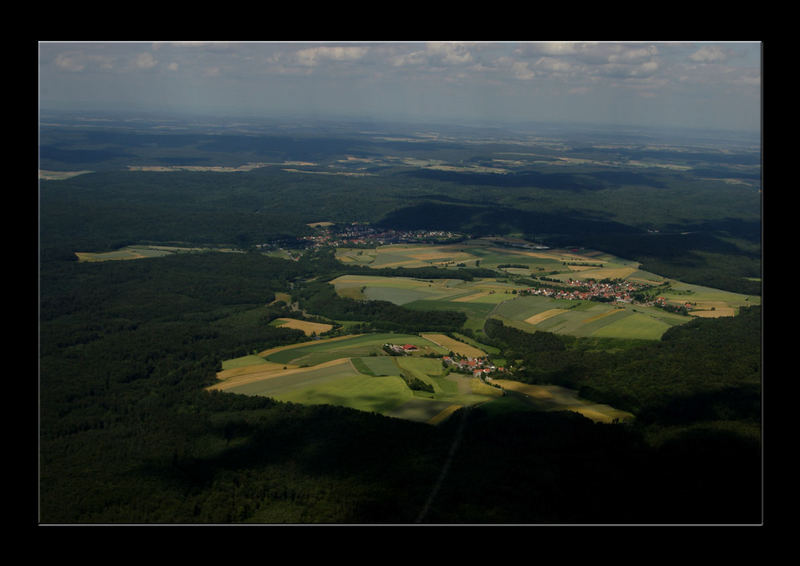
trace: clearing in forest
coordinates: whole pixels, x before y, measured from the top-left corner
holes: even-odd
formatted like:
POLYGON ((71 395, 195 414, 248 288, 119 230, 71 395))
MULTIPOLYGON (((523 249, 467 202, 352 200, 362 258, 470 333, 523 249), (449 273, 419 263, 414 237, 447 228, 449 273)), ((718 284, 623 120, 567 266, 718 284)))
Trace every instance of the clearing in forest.
POLYGON ((298 329, 304 332, 308 336, 314 334, 318 335, 327 332, 333 328, 333 325, 321 323, 317 323, 301 320, 289 318, 279 318, 274 321, 277 326, 287 328, 298 329))

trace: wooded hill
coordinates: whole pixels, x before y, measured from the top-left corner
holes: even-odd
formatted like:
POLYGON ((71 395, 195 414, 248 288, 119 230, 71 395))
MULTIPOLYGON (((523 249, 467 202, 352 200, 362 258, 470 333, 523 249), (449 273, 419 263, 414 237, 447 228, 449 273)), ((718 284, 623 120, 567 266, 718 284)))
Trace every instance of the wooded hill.
MULTIPOLYGON (((638 417, 634 425, 600 425, 572 413, 536 413, 511 404, 504 410, 472 409, 436 427, 330 406, 303 406, 266 399, 205 391, 223 359, 307 338, 299 331, 268 326, 267 322, 285 311, 267 306, 276 293, 305 289, 296 296, 303 308, 319 306, 304 279, 329 275, 320 260, 287 261, 251 254, 212 253, 175 255, 144 260, 97 263, 46 261, 41 266, 41 356, 40 361, 41 521, 45 523, 150 523, 235 522, 412 523, 418 519, 457 433, 461 441, 444 484, 422 522, 462 523, 753 522, 760 521, 760 470, 759 409, 754 392, 759 368, 754 348, 761 334, 758 308, 732 319, 697 320, 651 346, 630 345, 619 352, 594 352, 562 337, 532 335, 529 345, 498 329, 491 331, 500 346, 511 348, 530 363, 530 375, 561 379, 605 399, 626 400, 638 417), (579 370, 598 368, 580 379, 579 370)), ((352 313, 364 316, 363 331, 393 323, 404 309, 394 306, 352 313)))

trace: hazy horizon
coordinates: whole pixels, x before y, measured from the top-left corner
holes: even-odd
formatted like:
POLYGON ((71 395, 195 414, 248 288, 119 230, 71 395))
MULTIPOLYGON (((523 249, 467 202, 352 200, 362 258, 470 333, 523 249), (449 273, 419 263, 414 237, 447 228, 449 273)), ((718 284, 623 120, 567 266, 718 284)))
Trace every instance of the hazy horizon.
POLYGON ((133 112, 224 117, 302 118, 475 125, 541 123, 657 129, 708 129, 758 134, 761 130, 761 43, 755 42, 692 43, 538 42, 303 42, 39 42, 39 108, 45 111, 94 112, 133 112))

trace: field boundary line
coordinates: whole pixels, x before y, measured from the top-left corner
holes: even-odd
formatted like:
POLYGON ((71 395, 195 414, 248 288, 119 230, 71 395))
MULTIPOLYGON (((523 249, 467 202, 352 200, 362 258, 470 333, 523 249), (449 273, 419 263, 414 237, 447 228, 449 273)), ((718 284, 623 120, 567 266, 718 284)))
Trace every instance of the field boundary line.
POLYGON ((452 463, 453 458, 461 441, 466 424, 468 412, 471 408, 467 406, 462 413, 460 421, 455 435, 442 468, 439 476, 434 484, 430 494, 415 522, 422 523, 427 514, 441 487, 452 463))

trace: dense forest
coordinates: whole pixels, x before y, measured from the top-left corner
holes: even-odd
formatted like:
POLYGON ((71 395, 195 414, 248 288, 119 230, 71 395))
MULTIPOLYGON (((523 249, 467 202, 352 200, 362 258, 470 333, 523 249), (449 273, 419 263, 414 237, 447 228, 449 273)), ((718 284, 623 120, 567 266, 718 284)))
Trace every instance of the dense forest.
MULTIPOLYGON (((517 380, 559 384, 578 390, 583 397, 633 412, 631 423, 600 424, 570 412, 537 412, 510 396, 484 406, 462 409, 437 427, 331 405, 309 406, 207 390, 224 360, 310 339, 301 332, 268 324, 280 315, 345 321, 360 332, 470 332, 463 312, 412 310, 386 302, 337 297, 328 281, 344 273, 363 273, 367 268, 342 265, 328 249, 286 260, 261 253, 256 245, 311 234, 310 221, 369 222, 379 226, 449 228, 468 235, 513 234, 553 245, 585 245, 642 262, 645 270, 730 290, 760 295, 761 239, 758 164, 751 151, 648 152, 630 139, 631 149, 602 149, 587 143, 536 147, 538 164, 503 175, 408 166, 404 160, 489 166, 495 151, 518 151, 519 144, 434 142, 426 138, 390 141, 327 130, 312 139, 298 135, 219 135, 225 131, 173 134, 74 126, 42 129, 40 168, 55 171, 93 171, 69 178, 39 182, 39 518, 43 524, 123 523, 524 524, 758 524, 762 519, 761 307, 750 307, 734 318, 700 319, 668 331, 660 341, 604 340, 522 332, 488 319, 481 338, 518 366, 517 380), (132 261, 78 262, 74 252, 112 250, 128 244, 151 242, 235 248, 235 252, 190 252, 132 261), (304 173, 272 165, 234 173, 125 170, 130 165, 206 164, 239 166, 243 161, 315 161, 304 173), (563 155, 586 159, 677 159, 703 173, 655 167, 610 173, 606 166, 549 167, 563 155), (368 163, 356 172, 343 168, 342 156, 356 156, 368 163), (444 468, 448 477, 430 498, 444 468), (725 183, 730 175, 753 183, 725 183), (292 306, 274 301, 290 295, 292 306)), ((444 269, 385 269, 369 274, 436 278, 444 269)), ((483 269, 446 270, 447 276, 469 280, 488 275, 483 269)))
POLYGON ((234 134, 220 128, 185 127, 185 131, 163 132, 157 123, 138 126, 109 120, 106 129, 61 118, 41 130, 40 168, 57 171, 90 171, 76 177, 40 182, 41 235, 46 253, 65 256, 75 251, 104 251, 142 242, 187 242, 245 247, 272 241, 286 241, 312 232, 308 222, 366 222, 396 228, 450 229, 470 236, 517 234, 552 246, 581 245, 642 262, 644 269, 681 280, 748 294, 760 294, 761 258, 760 148, 757 141, 697 136, 670 140, 662 148, 647 134, 617 133, 618 138, 598 132, 567 131, 549 141, 537 131, 502 133, 459 129, 438 142, 394 123, 404 135, 391 141, 373 125, 316 124, 314 130, 295 125, 253 124, 251 132, 234 134), (260 167, 234 172, 173 169, 162 171, 128 169, 151 166, 238 166, 260 162, 260 167), (508 170, 509 156, 521 161, 508 170))
MULTIPOLYGON (((289 292, 312 275, 329 276, 323 260, 286 261, 257 254, 197 253, 126 262, 86 263, 54 260, 41 263, 42 310, 40 367, 41 521, 48 523, 159 523, 230 522, 415 523, 460 426, 462 439, 447 481, 425 515, 423 522, 465 523, 610 522, 759 522, 760 455, 758 390, 760 318, 757 308, 733 319, 700 320, 677 330, 655 345, 630 345, 618 353, 600 352, 550 334, 516 336, 505 328, 486 329, 496 343, 526 359, 527 375, 581 387, 585 394, 624 405, 639 416, 635 425, 600 425, 574 414, 521 411, 490 413, 476 407, 437 427, 329 406, 302 406, 260 398, 205 391, 223 359, 279 344, 308 340, 302 333, 265 324, 281 312, 268 306, 277 291, 289 292), (717 353, 719 343, 735 345, 717 353)), ((403 307, 362 304, 361 310, 343 312, 362 317, 364 332, 402 319, 403 307)), ((329 308, 338 316, 340 306, 315 303, 312 286, 301 286, 296 298, 303 307, 329 308)), ((407 320, 430 324, 416 312, 407 320)))

